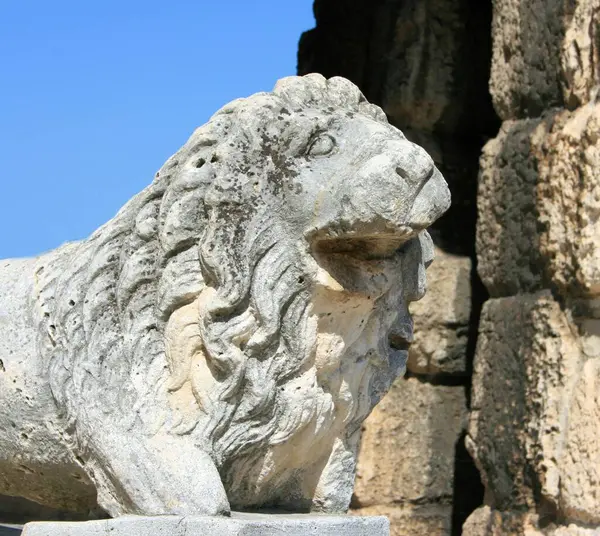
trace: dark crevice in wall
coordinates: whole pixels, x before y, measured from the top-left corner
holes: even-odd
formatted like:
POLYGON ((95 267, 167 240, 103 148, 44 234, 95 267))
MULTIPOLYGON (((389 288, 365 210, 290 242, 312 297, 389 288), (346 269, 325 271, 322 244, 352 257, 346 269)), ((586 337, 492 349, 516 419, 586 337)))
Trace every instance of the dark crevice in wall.
POLYGON ((462 534, 462 526, 470 514, 483 503, 484 488, 478 471, 465 445, 466 432, 457 440, 455 452, 453 498, 452 525, 452 536, 462 534))
POLYGON ((468 341, 466 352, 466 375, 467 381, 465 385, 466 389, 466 394, 467 406, 470 411, 471 407, 471 390, 474 361, 476 350, 479 324, 483 305, 489 297, 488 291, 478 275, 476 259, 473 259, 473 264, 470 276, 471 286, 471 310, 469 322, 468 341))
POLYGON ((464 386, 468 383, 468 378, 463 375, 453 374, 419 374, 407 370, 404 377, 407 379, 412 378, 416 379, 421 382, 437 386, 447 386, 451 387, 464 386))
MULTIPOLYGON (((466 430, 456 443, 455 455, 453 495, 454 497, 452 513, 452 529, 451 536, 461 536, 463 525, 471 513, 479 507, 483 505, 485 489, 481 481, 481 477, 473 459, 466 448, 465 440, 467 435, 466 430)), ((472 256, 473 263, 470 276, 471 286, 471 312, 469 322, 468 342, 466 353, 465 389, 467 409, 471 411, 471 393, 473 369, 481 314, 483 305, 489 297, 487 290, 478 275, 475 255, 472 256)))

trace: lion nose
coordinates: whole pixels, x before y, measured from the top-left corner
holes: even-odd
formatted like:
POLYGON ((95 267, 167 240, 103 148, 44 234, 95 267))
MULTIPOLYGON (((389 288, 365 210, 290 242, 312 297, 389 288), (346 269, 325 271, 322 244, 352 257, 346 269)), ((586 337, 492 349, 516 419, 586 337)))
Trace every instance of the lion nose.
POLYGON ((401 179, 413 187, 419 189, 431 176, 435 168, 433 160, 424 149, 404 139, 401 147, 398 151, 395 172, 401 179))
POLYGON ((435 167, 433 159, 423 148, 407 140, 403 140, 395 148, 394 167, 395 173, 408 188, 409 195, 408 204, 408 214, 404 224, 416 230, 421 230, 429 226, 450 207, 450 194, 447 184, 439 170, 435 167))
POLYGON ((416 230, 425 229, 441 216, 450 207, 451 197, 447 183, 437 168, 433 167, 432 171, 425 180, 414 199, 407 218, 407 225, 416 230))

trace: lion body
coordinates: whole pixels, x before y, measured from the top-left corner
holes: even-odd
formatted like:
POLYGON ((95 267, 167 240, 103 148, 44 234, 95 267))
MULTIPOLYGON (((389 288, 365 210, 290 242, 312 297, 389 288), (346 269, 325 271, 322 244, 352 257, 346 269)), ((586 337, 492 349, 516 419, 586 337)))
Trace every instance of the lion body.
POLYGON ((96 505, 96 494, 94 486, 63 439, 62 418, 53 396, 49 381, 47 365, 38 347, 39 341, 37 326, 40 321, 34 298, 37 259, 0 260, 0 369, 0 493, 15 496, 24 496, 42 504, 50 504, 58 508, 81 511, 92 510, 96 505))
POLYGON ((282 80, 273 92, 235 101, 222 109, 163 166, 152 183, 87 240, 65 246, 36 260, 7 262, 0 274, 1 345, 5 371, 0 372, 0 424, 16 426, 0 446, 0 490, 64 508, 88 506, 95 487, 99 504, 112 515, 129 514, 226 514, 230 508, 251 509, 266 507, 333 512, 346 511, 351 497, 361 423, 404 367, 406 351, 390 351, 387 336, 394 321, 410 327, 407 304, 424 293, 424 268, 430 262, 431 246, 423 229, 448 208, 449 196, 445 183, 425 151, 410 143, 349 81, 312 76, 282 80), (15 475, 25 467, 35 475, 17 488, 15 475), (64 492, 76 480, 72 495, 64 492))

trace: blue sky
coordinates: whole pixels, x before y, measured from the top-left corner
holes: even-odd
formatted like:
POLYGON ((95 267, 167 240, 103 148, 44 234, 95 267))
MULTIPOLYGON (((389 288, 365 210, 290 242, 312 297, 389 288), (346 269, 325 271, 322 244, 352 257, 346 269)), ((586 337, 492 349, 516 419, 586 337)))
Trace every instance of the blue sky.
POLYGON ((129 198, 146 186, 163 162, 183 144, 189 135, 227 101, 259 91, 270 90, 279 77, 295 74, 297 43, 301 32, 314 26, 311 0, 84 0, 0 0, 0 159, 3 167, 0 182, 0 258, 35 255, 69 241, 83 238, 114 215, 129 198))

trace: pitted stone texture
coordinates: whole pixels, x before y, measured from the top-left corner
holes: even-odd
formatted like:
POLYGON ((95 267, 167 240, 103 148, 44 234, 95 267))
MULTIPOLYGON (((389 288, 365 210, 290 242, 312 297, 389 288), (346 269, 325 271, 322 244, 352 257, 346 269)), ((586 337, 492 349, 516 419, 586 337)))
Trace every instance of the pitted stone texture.
POLYGON ((600 82, 600 73, 598 67, 600 63, 600 51, 598 44, 600 37, 600 20, 598 16, 600 11, 600 0, 574 0, 571 4, 565 25, 565 36, 562 43, 561 56, 562 77, 561 81, 565 105, 571 109, 595 100, 597 95, 597 89, 600 82))
POLYGON ((456 444, 466 424, 466 404, 464 388, 432 385, 413 378, 406 379, 400 378, 395 382, 390 391, 365 422, 359 457, 353 503, 353 507, 409 503, 418 504, 451 502, 453 490, 454 460, 456 444))
POLYGON ((467 445, 479 468, 492 505, 499 510, 515 510, 535 507, 533 488, 536 483, 543 488, 546 496, 557 500, 559 477, 558 469, 553 461, 557 458, 566 431, 560 417, 570 397, 568 377, 580 369, 581 361, 576 344, 558 306, 547 293, 531 295, 489 300, 483 307, 474 367, 470 421, 467 445), (548 483, 538 482, 545 475, 548 483), (541 434, 536 442, 533 432, 541 434), (536 481, 531 481, 531 474, 536 475, 536 481))
POLYGON ((176 516, 142 517, 128 516, 100 521, 78 522, 43 522, 29 523, 24 527, 23 536, 105 536, 109 534, 113 536, 203 536, 208 534, 215 536, 337 536, 389 536, 389 522, 385 517, 296 515, 234 514, 230 517, 176 516))
POLYGON ((352 511, 353 515, 384 515, 389 519, 390 527, 390 536, 449 536, 451 532, 452 508, 451 504, 436 504, 414 505, 407 504, 405 505, 388 505, 367 507, 352 511))
POLYGON ((490 300, 484 304, 474 368, 471 410, 467 445, 481 472, 490 506, 503 511, 529 510, 538 512, 542 524, 555 518, 586 525, 600 524, 600 447, 596 439, 600 432, 599 359, 584 356, 576 329, 547 291, 536 294, 490 300))
POLYGON ((539 185, 537 191, 539 218, 541 226, 540 251, 547 264, 548 279, 565 295, 600 296, 600 105, 590 104, 572 113, 563 113, 555 118, 555 123, 541 141, 538 159, 539 185))
POLYGON ((462 531, 462 536, 600 536, 600 527, 596 528, 583 527, 575 524, 570 524, 563 526, 552 524, 540 528, 540 516, 529 512, 509 511, 496 511, 487 506, 479 508, 472 513, 464 524, 462 531))
MULTIPOLYGON (((410 305, 410 310, 414 323, 414 340, 410 346, 407 368, 412 373, 429 375, 442 374, 465 375, 467 368, 466 361, 469 321, 471 310, 471 284, 470 280, 471 262, 469 258, 448 254, 437 248, 435 254, 435 261, 428 270, 428 291, 424 298, 410 305)), ((395 340, 392 332, 391 341, 395 340)))
POLYGON ((538 181, 532 137, 540 122, 535 120, 504 123, 498 136, 485 145, 481 158, 478 199, 477 245, 478 273, 492 296, 512 295, 539 289, 542 285, 536 190, 538 181))
POLYGON ((492 510, 489 506, 484 506, 475 510, 469 517, 463 525, 461 534, 464 536, 543 536, 538 531, 538 517, 528 512, 509 512, 492 510))
POLYGON ((538 116, 553 106, 564 106, 572 109, 594 99, 595 86, 600 82, 598 40, 600 24, 598 17, 600 2, 596 0, 575 0, 571 2, 560 0, 495 0, 492 30, 493 51, 490 89, 497 114, 504 120, 538 116))
POLYGON ((53 504, 56 508, 77 511, 86 511, 96 507, 96 492, 86 473, 78 465, 73 454, 62 445, 61 420, 55 412, 55 402, 47 386, 43 361, 36 360, 36 332, 32 308, 32 289, 35 267, 35 260, 0 260, 0 479, 0 491, 11 496, 27 494, 30 499, 39 503, 53 504), (39 452, 33 461, 27 454, 31 449, 39 452))
POLYGON ((97 491, 98 504, 111 515, 227 514, 231 507, 247 510, 265 506, 293 511, 346 512, 352 495, 361 424, 406 366, 407 349, 389 349, 390 326, 403 324, 406 341, 413 337, 408 304, 424 296, 425 270, 433 258, 433 244, 425 229, 448 208, 451 194, 427 151, 412 143, 348 80, 313 75, 280 79, 273 91, 234 101, 217 112, 158 172, 153 182, 88 239, 62 247, 36 259, 2 262, 0 275, 0 430, 0 475, 0 491, 63 507, 87 497, 81 490, 97 491))
POLYGON ((586 361, 576 382, 568 413, 568 427, 560 465, 560 507, 564 518, 588 525, 600 525, 600 439, 600 378, 600 357, 586 361))
POLYGON ((479 213, 477 235, 478 271, 492 296, 511 295, 554 287, 565 296, 594 296, 600 294, 600 176, 600 147, 597 133, 600 126, 600 105, 591 104, 574 111, 551 112, 541 119, 505 122, 499 135, 485 146, 482 156, 478 200, 479 213))

